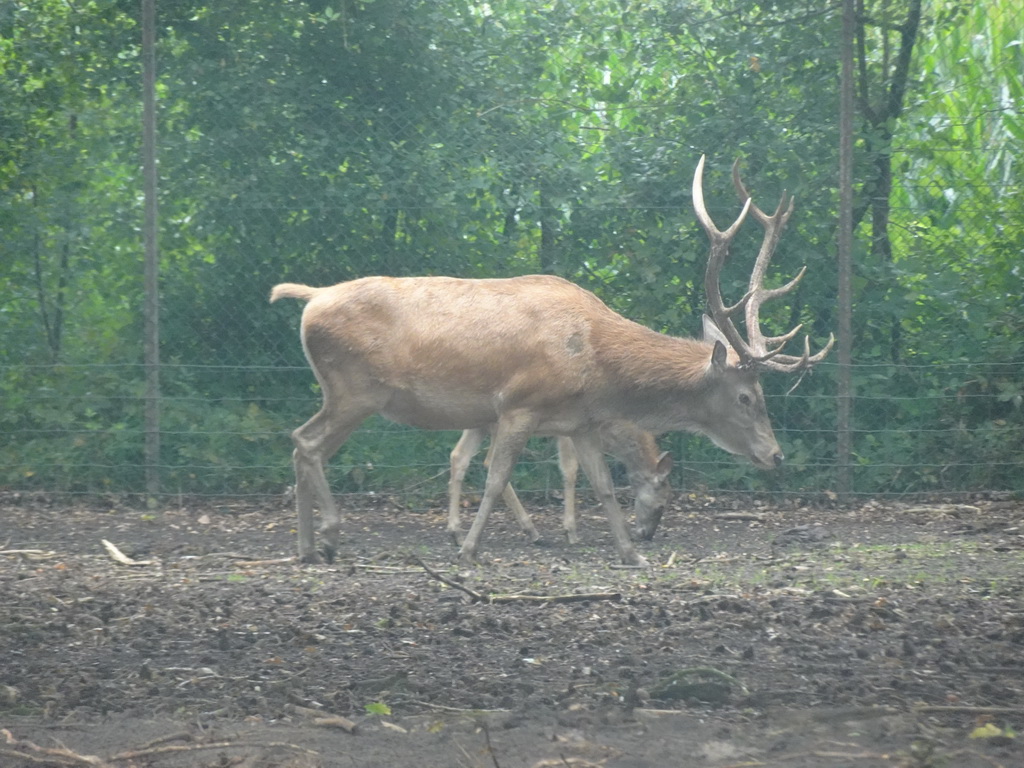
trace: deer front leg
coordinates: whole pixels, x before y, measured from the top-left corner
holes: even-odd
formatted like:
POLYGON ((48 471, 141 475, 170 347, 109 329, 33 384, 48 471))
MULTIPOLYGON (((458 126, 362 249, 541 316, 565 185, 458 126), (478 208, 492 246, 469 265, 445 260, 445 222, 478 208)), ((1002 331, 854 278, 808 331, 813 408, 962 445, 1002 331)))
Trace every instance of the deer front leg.
POLYGON ((559 467, 563 480, 563 499, 564 503, 563 516, 563 528, 569 544, 577 544, 579 540, 577 528, 576 501, 576 486, 579 467, 579 462, 571 439, 566 437, 558 437, 557 442, 559 467))
POLYGON ((611 475, 605 462, 600 443, 596 436, 584 435, 573 437, 573 443, 580 463, 605 512, 614 542, 622 563, 626 565, 646 567, 650 564, 637 552, 630 538, 623 514, 615 496, 611 475))
POLYGON ((463 433, 450 454, 450 477, 448 489, 449 501, 447 532, 455 546, 460 546, 463 541, 460 516, 461 495, 464 478, 472 459, 478 452, 486 433, 484 429, 466 429, 463 433))
POLYGON ((536 419, 529 412, 502 416, 492 434, 492 443, 489 453, 490 459, 483 497, 473 523, 462 544, 459 554, 459 561, 463 566, 475 563, 480 539, 485 525, 494 506, 508 484, 515 462, 536 426, 536 419))

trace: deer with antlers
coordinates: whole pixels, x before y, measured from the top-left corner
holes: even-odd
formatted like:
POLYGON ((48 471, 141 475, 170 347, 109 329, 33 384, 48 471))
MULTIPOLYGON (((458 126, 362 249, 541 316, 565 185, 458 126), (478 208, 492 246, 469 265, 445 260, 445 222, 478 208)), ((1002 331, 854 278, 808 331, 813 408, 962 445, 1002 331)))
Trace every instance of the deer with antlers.
POLYGON ((711 244, 705 283, 711 318, 705 317, 703 340, 676 338, 650 330, 615 313, 590 292, 555 276, 535 275, 503 279, 461 279, 445 277, 367 277, 323 288, 287 283, 274 286, 270 301, 291 297, 306 301, 301 326, 303 348, 323 393, 322 409, 293 433, 299 556, 304 561, 318 561, 313 522, 314 502, 320 507, 325 556, 332 559, 339 545, 341 520, 324 473, 324 464, 371 414, 425 429, 493 429, 493 445, 481 504, 459 550, 460 563, 475 563, 483 528, 507 485, 517 457, 532 434, 569 437, 606 516, 620 561, 627 565, 647 565, 630 538, 603 455, 601 433, 610 423, 628 422, 649 433, 682 430, 704 434, 728 452, 746 457, 759 468, 772 469, 783 463, 783 454, 773 434, 759 380, 761 370, 802 371, 823 359, 834 341, 812 357, 808 339, 802 356, 782 355, 782 347, 800 331, 799 326, 781 337, 763 337, 757 314, 763 302, 794 289, 803 272, 781 289, 765 289, 762 284, 771 256, 794 205, 786 194, 771 217, 755 206, 734 169, 734 180, 745 207, 725 233, 717 229, 706 212, 702 191, 703 156, 693 178, 693 205, 711 244), (745 297, 728 308, 720 296, 719 275, 731 241, 750 211, 766 231, 745 297), (731 319, 744 309, 749 340, 744 341, 731 319))

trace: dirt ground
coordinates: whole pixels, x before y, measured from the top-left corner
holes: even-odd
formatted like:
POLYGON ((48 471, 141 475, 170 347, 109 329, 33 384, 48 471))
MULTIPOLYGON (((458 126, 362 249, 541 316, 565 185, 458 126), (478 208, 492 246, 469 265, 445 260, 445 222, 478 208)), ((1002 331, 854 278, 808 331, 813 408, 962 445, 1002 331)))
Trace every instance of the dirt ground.
POLYGON ((0 505, 0 766, 292 766, 459 768, 778 766, 1024 767, 1024 502, 988 498, 915 504, 865 503, 849 506, 677 497, 654 541, 640 546, 653 568, 618 569, 604 519, 592 506, 584 508, 580 545, 570 546, 559 537, 557 499, 531 505, 549 546, 530 546, 506 513, 496 512, 483 541, 484 564, 460 570, 444 531, 444 502, 417 512, 383 496, 346 499, 345 551, 334 565, 304 566, 294 562, 294 515, 284 501, 253 502, 201 501, 154 513, 117 499, 72 506, 64 499, 5 493, 0 505), (104 539, 133 563, 120 563, 104 539))

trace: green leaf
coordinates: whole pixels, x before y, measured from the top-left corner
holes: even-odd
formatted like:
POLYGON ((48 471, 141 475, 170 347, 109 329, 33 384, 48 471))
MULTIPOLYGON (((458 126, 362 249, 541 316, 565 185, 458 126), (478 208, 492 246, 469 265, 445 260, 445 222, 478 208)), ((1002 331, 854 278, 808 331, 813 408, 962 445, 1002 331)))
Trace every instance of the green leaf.
POLYGON ((371 715, 387 716, 392 714, 391 708, 384 702, 377 701, 365 705, 364 708, 367 713, 371 715))

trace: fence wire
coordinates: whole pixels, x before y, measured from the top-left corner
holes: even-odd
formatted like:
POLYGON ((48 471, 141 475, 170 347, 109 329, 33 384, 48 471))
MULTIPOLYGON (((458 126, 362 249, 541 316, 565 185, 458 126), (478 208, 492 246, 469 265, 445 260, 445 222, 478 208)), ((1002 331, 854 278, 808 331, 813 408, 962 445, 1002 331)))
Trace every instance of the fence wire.
MULTIPOLYGON (((836 28, 834 14, 764 19, 696 4, 600 2, 577 14, 574 3, 445 4, 380 0, 375 3, 214 4, 158 2, 161 202, 161 497, 281 495, 292 482, 290 432, 317 411, 320 398, 298 342, 299 305, 267 305, 269 288, 283 280, 327 284, 371 274, 487 277, 539 272, 560 274, 598 293, 615 310, 658 331, 690 336, 699 330, 706 244, 693 218, 688 186, 697 158, 708 154, 707 196, 712 216, 723 226, 739 212, 727 173, 736 155, 761 206, 771 208, 784 187, 796 193, 797 212, 779 248, 772 280, 810 268, 799 294, 765 321, 774 333, 801 321, 819 344, 835 328, 836 28)), ((1010 2, 975 11, 933 2, 918 34, 903 111, 881 151, 866 112, 859 129, 854 334, 853 492, 858 495, 1018 493, 1024 489, 1024 226, 1019 160, 1024 134, 1021 54, 1010 2), (891 176, 873 175, 885 157, 891 176)), ((141 493, 145 490, 139 156, 138 22, 132 11, 101 13, 41 0, 9 4, 0 19, 5 148, 0 156, 0 488, 65 495, 141 493)), ((674 486, 682 492, 816 496, 837 488, 835 361, 827 360, 791 394, 788 382, 765 376, 768 407, 788 462, 785 471, 761 474, 698 437, 671 433, 659 439, 676 457, 674 486)), ((408 505, 442 505, 454 432, 420 432, 373 418, 343 447, 328 469, 336 493, 392 494, 408 505)), ((523 491, 556 496, 561 486, 552 441, 534 439, 519 462, 513 482, 523 491)), ((890 87, 889 36, 906 26, 881 23, 863 28, 864 89, 890 87)), ((722 281, 726 293, 739 299, 760 235, 746 226, 722 281)), ((479 466, 469 476, 470 487, 483 483, 479 466)))

